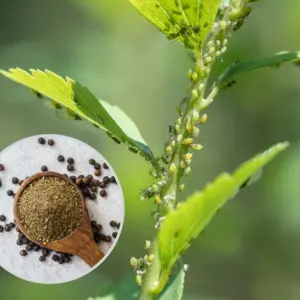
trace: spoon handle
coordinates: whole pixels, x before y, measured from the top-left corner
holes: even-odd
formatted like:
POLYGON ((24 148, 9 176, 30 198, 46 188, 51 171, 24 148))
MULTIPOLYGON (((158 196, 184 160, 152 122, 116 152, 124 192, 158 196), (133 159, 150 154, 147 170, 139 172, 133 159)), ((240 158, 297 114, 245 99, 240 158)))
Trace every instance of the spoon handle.
POLYGON ((77 249, 76 250, 77 253, 75 254, 77 255, 85 262, 91 267, 94 267, 97 263, 101 262, 100 261, 105 255, 99 248, 97 244, 93 241, 92 240, 88 241, 83 245, 78 245, 77 249))

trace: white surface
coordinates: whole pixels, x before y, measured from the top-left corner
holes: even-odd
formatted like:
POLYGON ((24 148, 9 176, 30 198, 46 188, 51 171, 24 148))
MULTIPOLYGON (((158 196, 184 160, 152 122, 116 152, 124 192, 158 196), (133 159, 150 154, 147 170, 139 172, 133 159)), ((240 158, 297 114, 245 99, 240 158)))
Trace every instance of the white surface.
POLYGON ((91 268, 87 265, 79 258, 74 256, 71 263, 66 263, 61 265, 53 261, 50 255, 45 262, 40 262, 41 251, 37 252, 32 251, 25 257, 20 256, 19 251, 25 247, 16 245, 17 233, 15 229, 10 232, 6 232, 0 233, 0 265, 10 273, 23 279, 37 283, 50 284, 68 282, 79 278, 89 273, 101 264, 109 255, 116 244, 121 233, 124 219, 124 202, 123 195, 120 183, 109 163, 105 160, 103 156, 90 146, 80 141, 70 137, 49 134, 29 137, 19 141, 9 146, 0 153, 0 163, 5 166, 5 170, 0 173, 0 179, 2 182, 2 187, 0 187, 0 215, 3 214, 7 217, 7 222, 13 222, 13 197, 7 196, 7 190, 11 189, 15 192, 18 186, 11 183, 12 176, 21 179, 34 174, 40 172, 41 166, 46 165, 49 170, 74 176, 93 174, 93 166, 89 165, 88 160, 93 158, 102 165, 105 161, 109 167, 108 171, 102 168, 102 175, 99 179, 105 176, 115 176, 118 184, 109 184, 107 188, 108 196, 104 198, 99 196, 100 189, 98 189, 96 201, 88 200, 86 201, 91 221, 95 220, 103 226, 103 233, 110 236, 114 231, 118 231, 118 235, 116 239, 112 238, 112 243, 101 242, 100 248, 106 255, 97 266, 91 268), (75 159, 75 171, 71 172, 67 171, 67 162, 61 163, 57 162, 57 156, 61 154, 66 158, 70 157, 75 159), (51 138, 55 141, 55 145, 51 147, 47 144, 41 146, 37 141, 39 137, 43 137, 47 140, 51 138), (111 220, 121 222, 121 226, 119 230, 115 230, 108 225, 111 220))

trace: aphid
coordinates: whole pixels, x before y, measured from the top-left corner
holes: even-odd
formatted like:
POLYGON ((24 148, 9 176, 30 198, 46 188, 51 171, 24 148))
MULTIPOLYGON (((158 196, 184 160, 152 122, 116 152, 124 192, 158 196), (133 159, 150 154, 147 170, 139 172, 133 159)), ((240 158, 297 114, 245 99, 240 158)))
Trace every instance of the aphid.
POLYGON ((131 152, 136 153, 138 153, 138 149, 132 146, 129 146, 128 148, 131 152))
POLYGON ((185 145, 189 145, 193 142, 193 138, 185 138, 187 139, 183 140, 182 144, 185 145))
POLYGON ((149 250, 151 246, 151 241, 147 240, 145 242, 145 250, 149 250))
POLYGON ((43 99, 43 97, 41 93, 35 90, 33 90, 33 93, 39 98, 43 99))
POLYGON ((152 255, 149 255, 148 259, 148 263, 152 264, 151 263, 153 262, 154 258, 154 254, 150 254, 152 255))
POLYGON ((146 189, 142 189, 142 194, 148 198, 152 198, 154 196, 154 192, 153 192, 152 188, 148 188, 146 189))
POLYGON ((135 257, 131 257, 130 262, 131 266, 135 269, 137 268, 138 261, 137 260, 135 257))
POLYGON ((138 286, 142 286, 143 281, 142 280, 142 276, 140 275, 136 275, 136 282, 138 286))
POLYGON ((155 198, 155 203, 160 204, 162 203, 161 199, 159 195, 156 195, 155 198))

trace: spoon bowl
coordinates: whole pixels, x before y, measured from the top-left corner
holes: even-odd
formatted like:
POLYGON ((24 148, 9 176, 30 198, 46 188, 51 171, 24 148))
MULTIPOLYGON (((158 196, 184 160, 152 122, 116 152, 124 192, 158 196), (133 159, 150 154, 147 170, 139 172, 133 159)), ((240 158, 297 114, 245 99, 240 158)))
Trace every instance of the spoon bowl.
POLYGON ((100 261, 105 255, 99 248, 93 238, 93 234, 90 220, 86 206, 84 197, 77 185, 66 176, 59 173, 48 171, 50 172, 41 172, 27 178, 20 186, 14 198, 13 212, 16 223, 22 233, 37 245, 56 251, 76 255, 78 256, 91 267, 93 267, 100 262, 100 261), (76 188, 81 198, 81 202, 83 211, 83 215, 80 223, 76 229, 73 232, 63 239, 42 243, 33 239, 23 226, 18 215, 18 204, 20 197, 25 189, 34 181, 43 177, 52 177, 50 176, 63 179, 76 188))

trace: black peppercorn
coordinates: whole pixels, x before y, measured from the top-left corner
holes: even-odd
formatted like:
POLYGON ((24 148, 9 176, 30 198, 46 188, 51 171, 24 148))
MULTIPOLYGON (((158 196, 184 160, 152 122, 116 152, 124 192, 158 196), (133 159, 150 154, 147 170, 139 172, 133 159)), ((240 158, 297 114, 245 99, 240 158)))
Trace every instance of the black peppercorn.
POLYGON ((44 262, 46 259, 46 257, 42 255, 42 256, 39 257, 39 261, 44 262))
POLYGON ((20 252, 21 257, 22 256, 26 256, 27 255, 27 251, 24 249, 23 248, 20 252))
POLYGON ((75 184, 76 182, 76 178, 77 180, 76 176, 70 176, 70 180, 74 182, 75 184))
POLYGON ((117 226, 117 222, 115 221, 110 221, 110 226, 112 227, 116 227, 117 226))
POLYGON ((103 229, 101 224, 98 224, 97 227, 98 231, 101 231, 103 229))
POLYGON ((89 195, 89 197, 91 200, 95 200, 96 198, 96 194, 92 193, 89 195))
POLYGON ((57 262, 59 260, 59 256, 55 254, 52 256, 52 260, 57 262))
POLYGON ((0 216, 0 221, 3 222, 7 221, 6 220, 6 217, 3 215, 0 216))
POLYGON ((82 183, 82 178, 77 178, 75 182, 78 186, 79 185, 82 183))
POLYGON ((20 227, 16 227, 16 230, 19 234, 21 232, 19 228, 20 227))
POLYGON ((89 162, 90 165, 93 165, 97 162, 93 159, 90 159, 89 162))
POLYGON ((26 245, 25 249, 29 252, 32 251, 33 247, 33 245, 31 244, 27 244, 29 245, 26 245))
POLYGON ((0 232, 3 232, 4 229, 2 225, 0 225, 0 232))
POLYGON ((90 181, 91 180, 87 177, 84 177, 82 180, 83 183, 88 184, 90 181))
POLYGON ((109 169, 108 165, 105 163, 103 163, 103 168, 105 169, 109 169))
POLYGON ((105 188, 106 186, 106 185, 102 180, 99 184, 100 188, 105 188))
POLYGON ((97 176, 101 176, 101 170, 99 169, 97 169, 94 171, 94 175, 97 176))
POLYGON ((72 259, 68 256, 67 255, 64 259, 65 264, 66 263, 69 263, 71 260, 72 259))
POLYGON ((118 233, 117 232, 113 232, 112 234, 113 238, 116 238, 118 233))
POLYGON ((34 244, 32 250, 33 248, 33 251, 37 252, 41 249, 40 248, 38 245, 34 244))
POLYGON ((100 192, 100 196, 103 197, 107 196, 107 192, 105 190, 101 190, 100 192))
POLYGON ((70 164, 74 164, 74 159, 70 157, 70 158, 67 159, 67 163, 70 164))
POLYGON ((99 186, 100 182, 99 180, 95 179, 94 180, 93 179, 91 183, 92 185, 93 186, 97 186, 95 187, 99 186))
POLYGON ((16 227, 15 223, 12 222, 9 224, 11 228, 15 228, 16 227))
POLYGON ((45 139, 41 137, 38 139, 38 143, 42 145, 44 145, 46 141, 45 140, 45 139))
POLYGON ((19 183, 19 179, 17 177, 13 177, 12 180, 13 185, 14 184, 18 184, 19 183))
POLYGON ((99 170, 101 167, 102 166, 98 163, 95 163, 94 165, 94 169, 99 170))
POLYGON ((48 145, 51 146, 53 146, 55 143, 53 139, 49 139, 48 141, 48 145))
POLYGON ((64 257, 60 256, 62 257, 59 257, 58 263, 61 264, 65 263, 64 262, 64 257))
POLYGON ((0 164, 0 171, 3 171, 4 169, 4 165, 2 164, 0 164))
POLYGON ((90 190, 88 188, 84 188, 82 192, 84 196, 88 197, 90 194, 90 190))
POLYGON ((74 171, 74 165, 70 164, 67 166, 67 170, 71 172, 74 171))
POLYGON ((64 162, 65 160, 64 156, 60 155, 57 157, 57 160, 60 162, 64 162))
POLYGON ((93 186, 90 188, 93 193, 96 193, 98 189, 97 186, 93 186))
POLYGON ((9 232, 11 229, 10 225, 8 224, 7 223, 4 227, 4 230, 7 232, 9 232))
POLYGON ((2 182, 0 178, 0 188, 2 186, 2 182))
POLYGON ((26 238, 23 238, 23 244, 27 245, 28 244, 31 242, 26 238))
POLYGON ((83 179, 84 177, 84 175, 79 175, 78 178, 83 179))
POLYGON ((113 175, 110 179, 110 182, 113 183, 117 183, 116 179, 113 175))
POLYGON ((100 243, 101 239, 100 240, 100 236, 98 232, 95 232, 94 237, 93 235, 94 240, 96 243, 100 243))
POLYGON ((91 226, 95 228, 97 228, 97 222, 95 221, 91 221, 91 226))
POLYGON ((108 242, 111 242, 112 240, 111 236, 106 236, 106 240, 104 241, 108 242))
POLYGON ((7 193, 8 196, 14 196, 14 192, 12 190, 8 190, 7 193))
POLYGON ((23 240, 21 239, 17 239, 16 244, 17 242, 18 247, 19 246, 23 245, 23 240))
POLYGON ((106 175, 103 179, 103 182, 106 184, 108 184, 110 181, 109 177, 107 176, 106 175))
POLYGON ((23 239, 25 236, 21 231, 18 235, 19 240, 20 239, 23 239))
POLYGON ((106 236, 104 234, 100 234, 99 236, 101 241, 106 241, 106 236))
POLYGON ((41 167, 41 171, 44 172, 48 171, 48 167, 44 165, 44 166, 41 167))
POLYGON ((49 250, 45 248, 42 250, 42 255, 46 257, 47 256, 49 255, 49 250))
POLYGON ((119 229, 121 224, 122 223, 118 223, 117 225, 117 229, 119 229))

